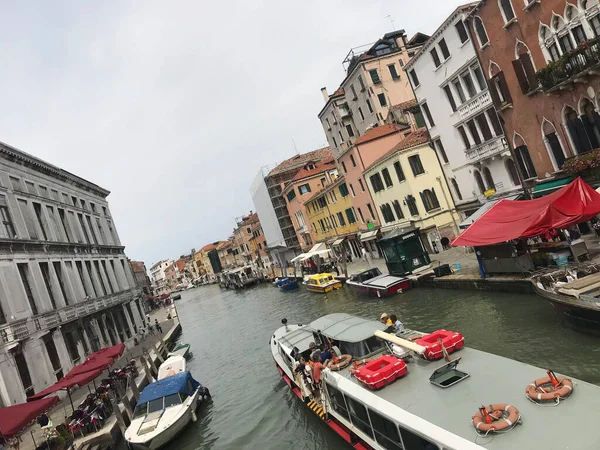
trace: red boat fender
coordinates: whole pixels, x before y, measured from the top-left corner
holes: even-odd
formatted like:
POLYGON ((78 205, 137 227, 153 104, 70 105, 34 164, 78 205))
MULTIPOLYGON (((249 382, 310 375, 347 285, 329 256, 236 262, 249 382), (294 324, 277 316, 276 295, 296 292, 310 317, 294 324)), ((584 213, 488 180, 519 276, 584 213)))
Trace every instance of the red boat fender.
POLYGON ((427 360, 435 360, 440 359, 444 356, 442 346, 446 349, 447 353, 451 353, 463 347, 464 345, 464 338, 461 333, 445 330, 438 330, 416 340, 416 343, 426 348, 424 355, 427 360))
POLYGON ((354 371, 354 375, 359 381, 367 386, 372 390, 379 389, 393 382, 397 379, 405 375, 408 371, 406 363, 402 360, 390 355, 384 355, 358 368, 354 371))

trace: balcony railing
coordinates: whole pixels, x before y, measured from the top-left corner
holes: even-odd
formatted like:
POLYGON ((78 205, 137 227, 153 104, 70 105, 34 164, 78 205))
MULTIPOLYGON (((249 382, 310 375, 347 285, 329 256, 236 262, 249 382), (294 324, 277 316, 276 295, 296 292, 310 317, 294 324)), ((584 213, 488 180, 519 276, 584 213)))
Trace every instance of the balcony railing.
POLYGON ((478 113, 484 111, 488 107, 492 105, 492 99, 490 94, 488 90, 485 90, 462 105, 458 109, 459 114, 461 119, 464 119, 478 113))
POLYGON ((597 66, 600 62, 600 37, 583 43, 580 46, 571 52, 562 56, 558 61, 548 63, 547 67, 540 70, 536 74, 544 91, 551 91, 557 88, 562 84, 568 81, 572 81, 575 76, 582 74, 597 66))
POLYGON ((509 151, 508 146, 504 137, 496 137, 483 143, 466 150, 465 151, 466 156, 470 163, 474 163, 491 157, 505 151, 509 151))
POLYGON ((22 319, 0 326, 0 345, 8 344, 19 341, 28 337, 39 331, 51 329, 56 327, 63 323, 72 321, 89 315, 136 298, 143 291, 139 288, 135 288, 102 297, 82 301, 73 305, 69 305, 63 308, 37 315, 27 319, 22 319))

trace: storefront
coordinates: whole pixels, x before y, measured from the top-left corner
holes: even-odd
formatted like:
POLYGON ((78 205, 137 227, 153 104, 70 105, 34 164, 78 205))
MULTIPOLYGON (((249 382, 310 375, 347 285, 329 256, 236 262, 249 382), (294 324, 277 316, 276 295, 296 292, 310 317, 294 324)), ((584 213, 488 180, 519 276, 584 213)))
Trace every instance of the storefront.
POLYGON ((367 251, 371 258, 376 259, 383 257, 382 252, 378 244, 377 245, 377 240, 380 236, 379 228, 376 230, 370 230, 365 232, 361 232, 359 236, 360 241, 362 245, 367 251))

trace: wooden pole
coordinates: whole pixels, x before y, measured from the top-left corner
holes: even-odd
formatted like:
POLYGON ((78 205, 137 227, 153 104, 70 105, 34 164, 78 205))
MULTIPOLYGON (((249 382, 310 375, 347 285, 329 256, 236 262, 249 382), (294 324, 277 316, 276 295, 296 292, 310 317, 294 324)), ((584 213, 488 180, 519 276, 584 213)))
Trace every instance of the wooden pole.
POLYGON ((116 399, 111 396, 109 396, 112 407, 119 427, 123 435, 124 435, 127 428, 125 421, 117 402, 116 399))
POLYGON ((136 401, 136 403, 140 396, 140 392, 138 386, 137 386, 135 377, 131 374, 129 374, 130 380, 130 384, 135 401, 136 401))
POLYGON ((345 277, 348 278, 347 261, 346 248, 344 244, 344 242, 343 242, 340 244, 342 249, 342 266, 343 272, 345 277))

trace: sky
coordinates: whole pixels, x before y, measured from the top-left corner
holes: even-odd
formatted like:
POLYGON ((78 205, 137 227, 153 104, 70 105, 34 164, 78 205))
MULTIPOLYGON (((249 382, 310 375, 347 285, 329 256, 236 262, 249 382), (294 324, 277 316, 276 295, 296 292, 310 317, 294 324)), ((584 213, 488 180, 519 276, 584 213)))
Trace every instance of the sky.
POLYGON ((286 1, 120 1, 86 2, 79 1, 23 2, 9 0, 0 4, 0 140, 87 179, 111 191, 108 201, 121 239, 130 258, 144 261, 148 268, 159 259, 174 258, 212 242, 230 237, 236 218, 254 209, 249 189, 261 166, 274 164, 299 152, 307 152, 328 144, 317 116, 324 103, 320 88, 326 86, 331 94, 344 78, 342 61, 351 48, 371 43, 393 29, 405 29, 410 38, 417 30, 430 35, 462 0, 286 1))

